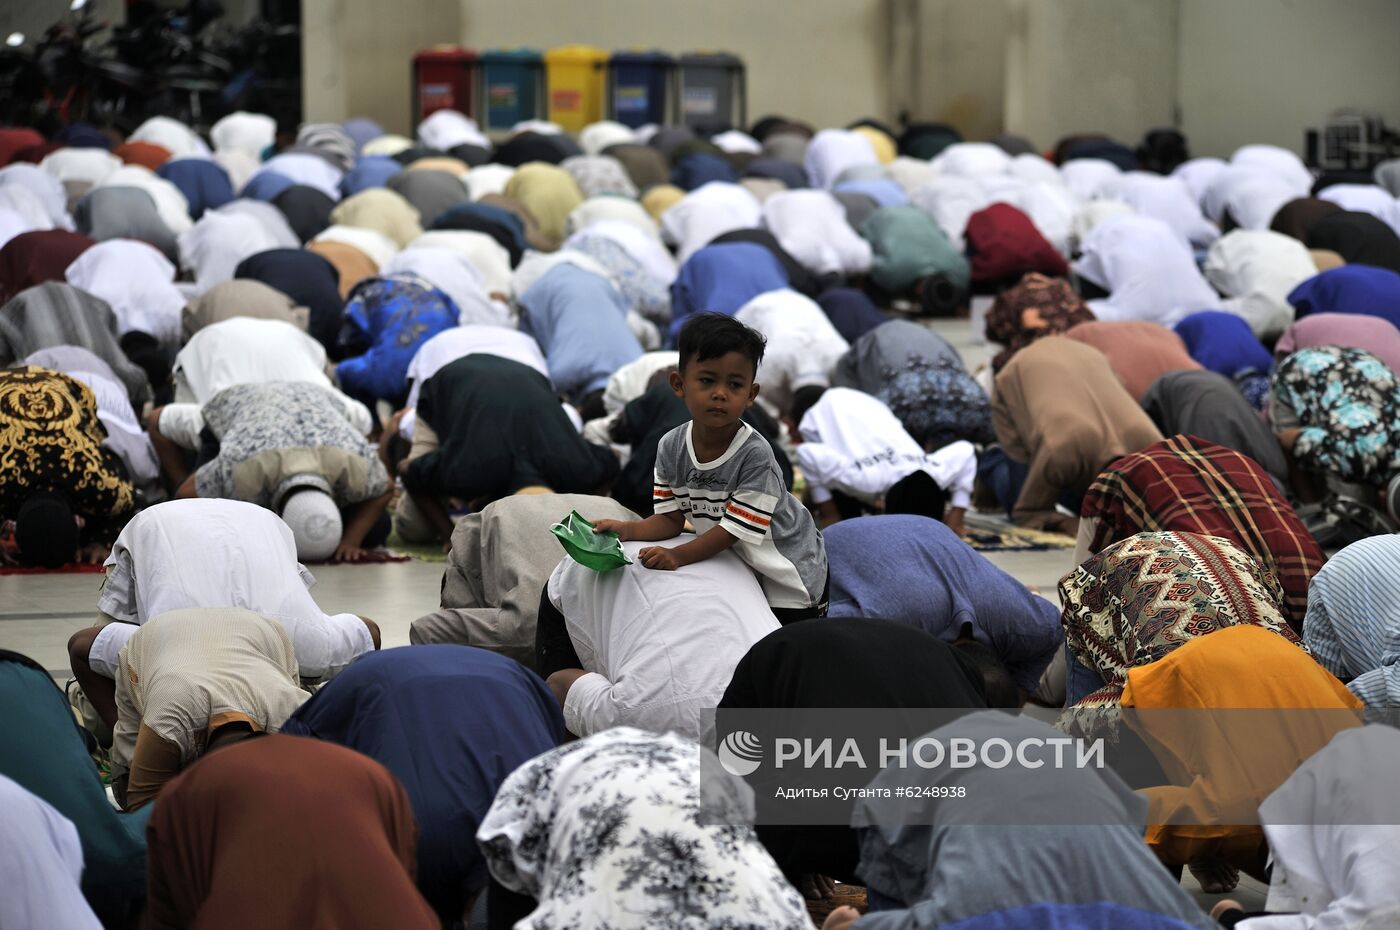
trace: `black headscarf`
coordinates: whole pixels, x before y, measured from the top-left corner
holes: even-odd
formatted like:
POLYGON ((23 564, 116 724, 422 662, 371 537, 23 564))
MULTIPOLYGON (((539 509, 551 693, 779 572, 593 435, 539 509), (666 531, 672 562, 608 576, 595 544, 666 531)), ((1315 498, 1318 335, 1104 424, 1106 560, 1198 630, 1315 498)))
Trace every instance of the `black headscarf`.
POLYGON ((458 177, 447 171, 423 169, 402 172, 388 179, 386 186, 402 196, 419 211, 423 229, 432 228, 434 221, 444 213, 457 205, 471 201, 466 187, 458 177))
POLYGON ((554 136, 531 132, 523 132, 514 136, 496 149, 495 160, 499 164, 515 167, 531 162, 545 162, 551 164, 559 164, 567 156, 563 147, 554 136))
POLYGON ((465 163, 470 167, 474 167, 491 162, 492 152, 490 148, 468 143, 462 143, 447 150, 449 155, 465 163))
POLYGON ((800 189, 810 186, 807 173, 803 165, 783 159, 767 157, 759 157, 750 162, 744 170, 744 176, 770 178, 783 182, 789 189, 800 189))
POLYGON ((1313 197, 1291 199, 1277 210, 1271 221, 1269 229, 1291 237, 1301 242, 1305 242, 1310 228, 1313 224, 1324 218, 1343 211, 1340 205, 1313 197))
POLYGON ((1317 220, 1308 227, 1304 242, 1309 249, 1323 249, 1337 252, 1349 264, 1362 264, 1400 272, 1400 238, 1388 224, 1371 214, 1352 211, 1341 211, 1317 220))
POLYGON ((431 225, 431 230, 462 230, 483 232, 490 236, 509 252, 512 268, 519 264, 527 244, 523 226, 516 217, 503 208, 490 204, 463 202, 439 214, 431 225))
POLYGON ((916 123, 910 125, 898 139, 898 154, 921 159, 928 159, 934 157, 951 144, 962 142, 964 138, 959 131, 949 125, 938 123, 916 123))
MULTIPOLYGON (((886 620, 830 618, 790 624, 758 641, 739 662, 719 708, 876 708, 881 709, 986 708, 981 675, 957 648, 922 631, 886 620)), ((859 857, 856 834, 849 826, 758 826, 758 836, 790 879, 813 872, 842 880, 853 879, 859 857)), ((923 724, 913 715, 904 729, 910 738, 922 735, 923 724)))
POLYGON ((285 217, 289 225, 304 244, 331 225, 330 215, 336 203, 320 189, 304 185, 292 185, 277 195, 272 202, 285 217))
POLYGON ((644 193, 650 188, 662 184, 669 183, 670 169, 667 161, 658 150, 649 146, 635 143, 619 143, 603 149, 602 154, 614 157, 622 164, 629 177, 639 192, 644 193))
POLYGON ((274 249, 255 254, 241 262, 235 270, 234 277, 258 281, 280 291, 299 305, 309 309, 308 333, 325 347, 332 357, 337 357, 336 342, 342 322, 344 305, 339 292, 339 273, 331 262, 317 253, 298 249, 274 249))

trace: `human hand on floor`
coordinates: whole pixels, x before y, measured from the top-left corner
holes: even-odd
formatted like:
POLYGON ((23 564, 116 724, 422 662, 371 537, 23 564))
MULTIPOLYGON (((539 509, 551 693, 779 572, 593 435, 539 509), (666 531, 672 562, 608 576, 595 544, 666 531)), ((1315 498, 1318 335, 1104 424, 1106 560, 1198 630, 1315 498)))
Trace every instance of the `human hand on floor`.
POLYGON ((638 558, 645 567, 655 570, 673 571, 679 568, 684 564, 679 557, 674 549, 662 547, 648 547, 639 551, 638 558))
POLYGON ((807 900, 829 900, 835 896, 835 881, 827 876, 814 873, 806 873, 799 878, 798 889, 807 900))
POLYGON ((844 904, 830 912, 822 926, 822 930, 846 930, 854 924, 861 916, 855 908, 844 904))
POLYGON ((111 552, 111 547, 101 543, 91 543, 78 548, 76 555, 76 561, 80 563, 99 565, 105 562, 111 552))
POLYGON ((329 561, 333 563, 352 562, 360 562, 367 557, 368 551, 359 546, 340 543, 329 561))
POLYGON ((631 521, 611 519, 604 519, 593 522, 594 532, 598 534, 611 532, 617 534, 620 541, 628 541, 630 537, 631 521))

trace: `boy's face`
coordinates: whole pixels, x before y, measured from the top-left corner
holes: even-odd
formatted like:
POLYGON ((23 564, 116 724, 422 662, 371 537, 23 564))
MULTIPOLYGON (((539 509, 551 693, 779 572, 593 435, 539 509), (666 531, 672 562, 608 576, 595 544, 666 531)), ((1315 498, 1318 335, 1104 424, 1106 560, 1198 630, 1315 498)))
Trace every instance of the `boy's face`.
POLYGON ((758 395, 759 386, 754 380, 754 367, 752 362, 740 352, 732 351, 722 356, 703 360, 690 358, 680 370, 671 374, 671 385, 676 394, 683 399, 693 420, 708 427, 720 427, 736 423, 758 395))

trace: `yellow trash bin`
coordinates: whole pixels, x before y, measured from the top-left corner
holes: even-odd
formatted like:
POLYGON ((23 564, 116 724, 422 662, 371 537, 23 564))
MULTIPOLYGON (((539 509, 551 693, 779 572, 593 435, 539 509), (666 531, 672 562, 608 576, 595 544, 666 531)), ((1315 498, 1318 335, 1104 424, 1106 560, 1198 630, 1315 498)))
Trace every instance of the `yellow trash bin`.
POLYGON ((603 119, 606 102, 607 65, 610 53, 604 49, 583 45, 571 45, 548 50, 545 54, 548 88, 548 119, 558 124, 567 132, 577 132, 587 125, 603 119))

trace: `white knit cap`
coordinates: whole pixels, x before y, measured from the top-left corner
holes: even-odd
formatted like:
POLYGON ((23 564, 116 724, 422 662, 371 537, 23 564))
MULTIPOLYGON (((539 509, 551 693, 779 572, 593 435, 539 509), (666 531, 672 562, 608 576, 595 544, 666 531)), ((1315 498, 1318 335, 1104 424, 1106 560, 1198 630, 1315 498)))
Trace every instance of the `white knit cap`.
POLYGON ((331 495, 313 487, 304 487, 293 492, 284 500, 281 516, 293 533, 298 559, 303 562, 317 562, 326 560, 333 555, 340 541, 343 527, 340 511, 331 495))

